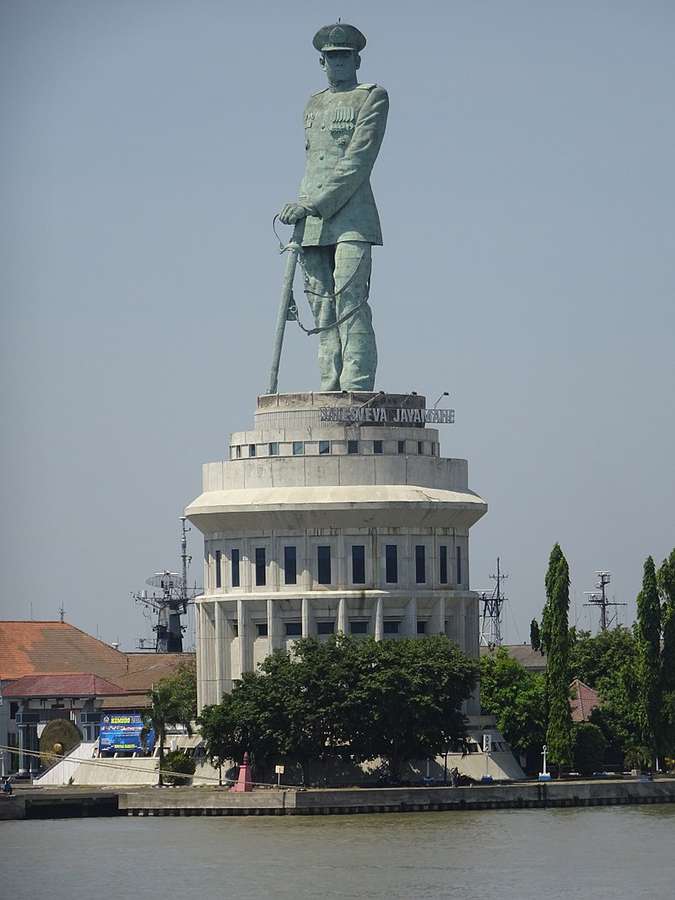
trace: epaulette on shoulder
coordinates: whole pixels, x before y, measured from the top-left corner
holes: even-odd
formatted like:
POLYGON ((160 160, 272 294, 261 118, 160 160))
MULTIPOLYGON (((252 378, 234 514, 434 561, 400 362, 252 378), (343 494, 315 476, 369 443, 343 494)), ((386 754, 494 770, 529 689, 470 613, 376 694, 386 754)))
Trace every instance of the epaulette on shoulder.
POLYGON ((378 86, 376 83, 360 83, 355 87, 358 89, 368 90, 368 91, 378 86))
POLYGON ((324 88, 312 94, 311 93, 311 97, 315 97, 320 95, 328 90, 328 88, 324 88))

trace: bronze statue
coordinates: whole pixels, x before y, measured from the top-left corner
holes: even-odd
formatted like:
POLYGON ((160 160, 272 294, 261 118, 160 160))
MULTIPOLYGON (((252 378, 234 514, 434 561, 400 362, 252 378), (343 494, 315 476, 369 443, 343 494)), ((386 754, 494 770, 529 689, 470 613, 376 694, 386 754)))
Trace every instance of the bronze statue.
POLYGON ((293 239, 301 248, 299 255, 305 278, 305 289, 319 334, 319 361, 322 391, 355 390, 370 391, 374 388, 377 352, 368 299, 371 269, 371 246, 382 244, 379 218, 369 180, 385 131, 389 102, 386 90, 376 84, 359 84, 356 78, 366 37, 352 25, 339 23, 320 28, 312 43, 320 54, 320 64, 328 78, 328 87, 311 96, 304 113, 306 166, 297 201, 285 204, 278 218, 284 223, 296 225, 293 239))

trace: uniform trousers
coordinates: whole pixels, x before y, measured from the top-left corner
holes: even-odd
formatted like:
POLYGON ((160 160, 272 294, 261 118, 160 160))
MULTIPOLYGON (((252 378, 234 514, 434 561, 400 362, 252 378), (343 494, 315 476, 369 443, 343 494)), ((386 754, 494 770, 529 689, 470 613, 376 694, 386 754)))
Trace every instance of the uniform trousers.
POLYGON ((342 241, 335 245, 302 247, 303 263, 305 274, 305 290, 314 318, 316 327, 330 326, 337 322, 351 310, 360 307, 337 327, 330 328, 319 333, 319 365, 322 391, 337 391, 342 390, 373 391, 377 361, 377 352, 371 310, 367 302, 367 297, 371 268, 371 244, 360 241, 342 241))

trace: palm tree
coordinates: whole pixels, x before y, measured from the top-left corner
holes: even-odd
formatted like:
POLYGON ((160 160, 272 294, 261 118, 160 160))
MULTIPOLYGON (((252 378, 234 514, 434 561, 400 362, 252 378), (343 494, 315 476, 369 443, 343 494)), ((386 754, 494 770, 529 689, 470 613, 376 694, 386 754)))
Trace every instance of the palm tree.
POLYGON ((150 730, 154 731, 156 739, 159 743, 159 764, 158 785, 163 786, 163 775, 166 733, 168 726, 172 725, 181 724, 185 726, 188 734, 191 734, 191 710, 170 680, 161 681, 150 691, 150 707, 142 713, 144 725, 141 736, 144 745, 150 730))

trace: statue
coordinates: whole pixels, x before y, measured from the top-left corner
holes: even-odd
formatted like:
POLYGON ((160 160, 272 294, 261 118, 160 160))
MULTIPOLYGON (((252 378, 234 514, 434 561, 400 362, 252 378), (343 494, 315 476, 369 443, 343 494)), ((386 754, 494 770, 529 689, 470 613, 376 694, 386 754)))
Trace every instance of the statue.
POLYGON ((322 391, 373 391, 377 361, 377 351, 368 299, 371 269, 371 246, 382 244, 379 218, 369 179, 384 136, 389 103, 386 90, 375 84, 358 84, 356 76, 366 38, 356 27, 340 23, 320 28, 313 41, 328 80, 328 87, 311 96, 304 112, 306 166, 297 202, 286 203, 278 217, 283 223, 295 225, 293 240, 299 245, 299 261, 304 272, 304 287, 319 334, 319 363, 322 391))

